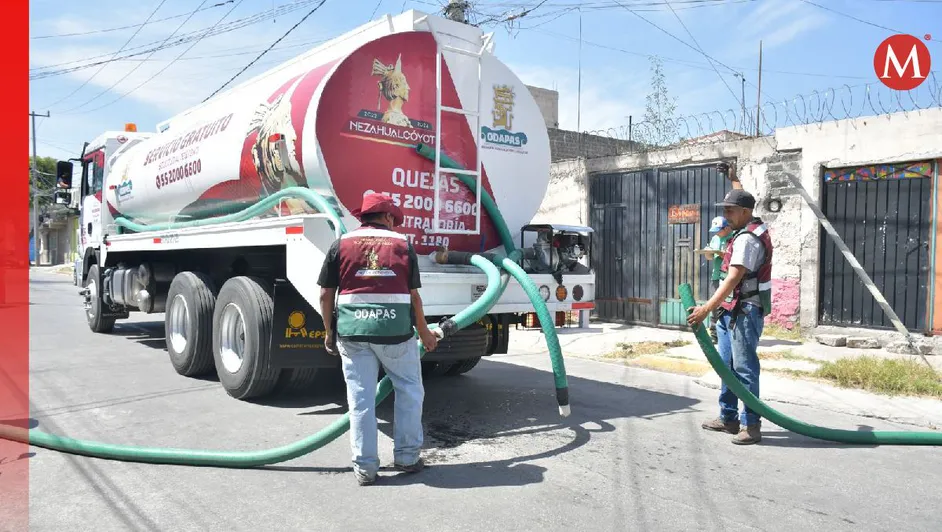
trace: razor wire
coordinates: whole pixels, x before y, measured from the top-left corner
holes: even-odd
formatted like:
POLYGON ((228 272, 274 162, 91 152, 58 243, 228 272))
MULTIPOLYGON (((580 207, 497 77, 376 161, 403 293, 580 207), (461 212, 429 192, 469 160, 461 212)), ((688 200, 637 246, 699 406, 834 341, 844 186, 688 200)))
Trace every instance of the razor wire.
POLYGON ((580 132, 583 144, 582 155, 589 158, 668 149, 750 138, 773 136, 776 130, 789 127, 822 125, 828 122, 847 120, 856 128, 856 120, 902 113, 906 114, 933 108, 942 108, 942 80, 935 72, 931 72, 919 87, 909 91, 896 91, 878 83, 871 83, 818 90, 777 101, 768 99, 760 106, 712 111, 659 120, 634 122, 613 127, 580 132))

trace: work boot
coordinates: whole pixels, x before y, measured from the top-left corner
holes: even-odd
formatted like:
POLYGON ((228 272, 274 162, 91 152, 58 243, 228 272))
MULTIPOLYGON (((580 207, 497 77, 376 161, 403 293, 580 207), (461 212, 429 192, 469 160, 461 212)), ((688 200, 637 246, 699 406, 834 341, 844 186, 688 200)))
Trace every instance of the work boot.
POLYGON ((757 443, 761 441, 761 435, 760 424, 753 425, 749 425, 741 429, 737 435, 732 438, 732 443, 739 445, 748 445, 757 443))
POLYGON ((362 486, 368 486, 374 484, 376 480, 376 475, 369 475, 364 472, 354 469, 354 474, 359 485, 362 486))
POLYGON ((738 420, 734 420, 726 421, 721 418, 717 418, 706 422, 701 425, 703 429, 720 432, 726 432, 732 434, 736 434, 740 428, 740 424, 738 420))
POLYGON ((394 464, 395 469, 407 473, 416 473, 424 469, 424 460, 420 457, 416 462, 410 465, 394 464))

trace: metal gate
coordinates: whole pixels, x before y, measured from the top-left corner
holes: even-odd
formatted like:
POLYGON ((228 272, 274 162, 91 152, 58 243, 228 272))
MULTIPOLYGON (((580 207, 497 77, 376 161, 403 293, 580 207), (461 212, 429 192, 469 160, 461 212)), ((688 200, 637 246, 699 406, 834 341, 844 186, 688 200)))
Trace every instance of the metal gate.
MULTIPOLYGON (((822 211, 907 328, 916 331, 925 331, 928 327, 927 319, 930 263, 930 236, 932 183, 934 170, 932 161, 848 168, 828 169, 824 172, 822 211)), ((823 325, 835 325, 883 329, 893 328, 887 317, 829 237, 821 230, 820 266, 819 323, 823 325)))
POLYGON ((686 314, 680 301, 676 286, 690 282, 698 299, 705 300, 710 296, 708 261, 694 252, 709 243, 709 221, 721 212, 713 205, 722 199, 730 184, 717 173, 713 165, 682 168, 658 169, 592 176, 590 188, 590 224, 593 228, 593 266, 597 274, 596 295, 596 315, 601 320, 654 325, 684 325, 686 314))
POLYGON ((654 270, 656 242, 655 220, 656 214, 656 185, 654 171, 649 171, 592 176, 590 189, 590 225, 593 229, 593 267, 596 272, 596 315, 603 320, 631 323, 656 323, 654 270))
POLYGON ((659 307, 659 324, 664 325, 686 325, 686 313, 677 290, 679 284, 690 283, 697 300, 704 301, 712 295, 710 288, 710 261, 694 252, 707 246, 710 240, 709 229, 711 220, 723 212, 714 205, 723 199, 731 184, 717 172, 714 165, 658 170, 658 194, 659 270, 657 291, 659 307))

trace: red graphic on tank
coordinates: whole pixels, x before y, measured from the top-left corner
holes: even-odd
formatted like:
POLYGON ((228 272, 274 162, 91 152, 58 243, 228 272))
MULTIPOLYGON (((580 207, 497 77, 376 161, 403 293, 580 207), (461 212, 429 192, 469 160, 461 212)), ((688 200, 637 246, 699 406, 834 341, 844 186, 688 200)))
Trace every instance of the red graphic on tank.
MULTIPOLYGON (((242 150, 239 179, 227 181, 213 186, 201 195, 199 199, 186 207, 181 214, 197 217, 240 210, 284 188, 296 186, 307 187, 308 183, 303 166, 302 143, 305 117, 315 91, 335 62, 321 65, 302 75, 293 77, 276 90, 268 99, 257 106, 248 128, 242 150), (221 206, 226 210, 216 212, 221 206)), ((283 214, 295 214, 316 212, 302 200, 286 199, 282 205, 283 214)))
MULTIPOLYGON (((387 36, 368 43, 346 58, 326 83, 317 116, 317 138, 338 199, 348 210, 358 207, 363 194, 373 191, 390 194, 404 212, 405 222, 398 230, 409 236, 418 253, 426 254, 443 245, 453 250, 474 251, 496 247, 500 244, 494 225, 485 212, 481 214, 481 235, 434 234, 434 162, 417 154, 415 148, 419 144, 435 147, 436 75, 436 43, 428 32, 408 32, 387 36)), ((439 216, 446 228, 473 230, 475 226, 475 194, 454 175, 442 171, 439 216)), ((465 116, 442 111, 441 151, 470 171, 477 166, 475 136, 465 116)), ((448 66, 443 61, 441 105, 462 108, 448 66)), ((485 190, 493 196, 485 171, 482 166, 482 182, 485 190)))

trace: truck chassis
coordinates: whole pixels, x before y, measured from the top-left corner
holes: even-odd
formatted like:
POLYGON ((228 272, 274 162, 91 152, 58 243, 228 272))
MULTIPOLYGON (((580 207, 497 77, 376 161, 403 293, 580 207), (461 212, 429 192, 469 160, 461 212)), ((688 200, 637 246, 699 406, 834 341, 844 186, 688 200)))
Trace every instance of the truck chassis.
MULTIPOLYGON (((316 305, 320 293, 316 281, 326 250, 336 235, 322 214, 278 217, 168 231, 103 235, 103 246, 88 248, 82 260, 80 277, 89 327, 96 333, 110 333, 118 320, 127 319, 132 312, 164 315, 164 330, 170 362, 178 374, 195 378, 215 372, 227 393, 237 399, 254 399, 274 393, 300 392, 318 386, 318 381, 339 376, 340 359, 325 352, 323 320, 316 305)), ((458 376, 472 370, 484 356, 507 352, 511 325, 518 323, 522 314, 533 310, 520 284, 512 280, 495 306, 476 324, 440 341, 439 348, 423 357, 424 376, 458 376)), ((475 301, 485 289, 486 277, 474 267, 437 264, 428 257, 420 257, 423 302, 430 323, 452 316, 475 301)), ((534 274, 530 276, 540 288, 550 312, 579 310, 586 314, 593 306, 594 273, 575 275, 534 274)))

